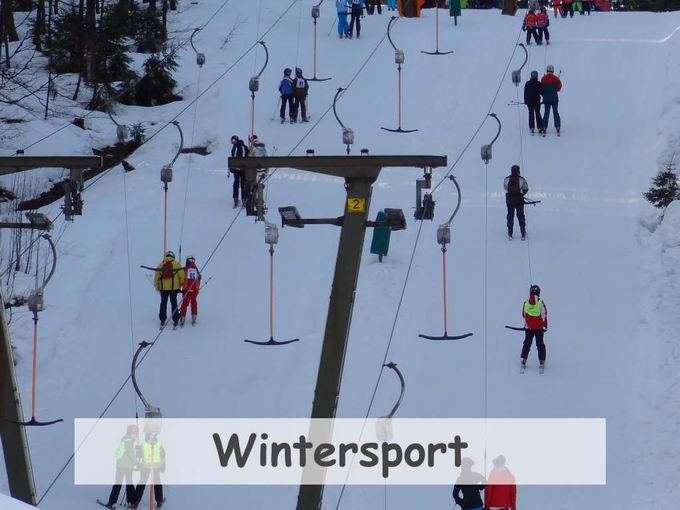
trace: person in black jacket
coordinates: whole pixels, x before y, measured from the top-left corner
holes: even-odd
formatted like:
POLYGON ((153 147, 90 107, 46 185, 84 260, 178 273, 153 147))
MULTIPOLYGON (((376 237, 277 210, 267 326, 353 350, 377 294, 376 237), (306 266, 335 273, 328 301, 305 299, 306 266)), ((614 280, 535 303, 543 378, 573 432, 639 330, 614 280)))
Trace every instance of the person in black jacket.
POLYGON ((363 7, 362 0, 351 0, 351 18, 349 28, 349 36, 350 40, 353 36, 354 28, 356 25, 356 37, 360 39, 361 26, 361 22, 360 20, 363 15, 363 7))
POLYGON ((484 506, 481 491, 485 489, 485 482, 484 477, 480 474, 472 471, 472 467, 475 463, 469 458, 463 458, 461 464, 461 473, 457 480, 453 490, 453 497, 456 503, 464 510, 482 510, 484 506))
MULTIPOLYGON (((241 191, 241 198, 244 204, 245 203, 247 196, 245 185, 243 170, 235 168, 229 168, 234 177, 233 192, 234 208, 238 207, 239 203, 239 188, 241 191)), ((231 157, 247 157, 249 154, 249 150, 245 143, 236 134, 231 137, 232 146, 231 151, 231 157)))
POLYGON ((524 100, 529 112, 529 125, 531 133, 534 134, 536 127, 541 133, 542 129, 542 116, 540 110, 543 92, 543 87, 541 83, 538 79, 538 71, 532 71, 530 80, 525 83, 524 92, 524 100))
POLYGON ((293 88, 294 104, 292 122, 297 122, 298 111, 300 112, 302 122, 308 122, 307 111, 307 107, 306 103, 308 94, 309 86, 308 81, 303 76, 303 71, 299 68, 295 68, 295 78, 293 81, 293 88))
POLYGON ((514 164, 511 169, 511 175, 506 177, 504 181, 504 188, 506 192, 507 220, 507 226, 508 238, 512 239, 513 235, 514 219, 515 214, 516 214, 520 227, 522 241, 526 239, 526 224, 524 210, 524 198, 528 191, 528 186, 527 182, 520 174, 520 167, 514 164))

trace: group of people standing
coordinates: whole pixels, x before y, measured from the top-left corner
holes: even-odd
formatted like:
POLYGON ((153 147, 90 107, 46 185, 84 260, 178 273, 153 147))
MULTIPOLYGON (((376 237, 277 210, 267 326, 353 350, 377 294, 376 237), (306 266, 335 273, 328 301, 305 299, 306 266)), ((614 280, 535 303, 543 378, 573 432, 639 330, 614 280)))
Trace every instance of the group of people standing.
POLYGON ((298 118, 298 112, 301 116, 301 121, 306 122, 310 121, 307 115, 307 100, 309 88, 309 84, 308 79, 304 78, 302 69, 296 66, 295 73, 295 77, 292 77, 292 69, 288 68, 284 69, 284 74, 278 89, 281 96, 280 117, 282 125, 285 122, 286 105, 288 109, 290 123, 296 123, 298 118))
POLYGON ((463 458, 461 462, 461 471, 453 490, 453 498, 456 504, 465 510, 497 510, 516 510, 517 489, 514 476, 506 466, 506 458, 502 454, 493 460, 493 468, 489 474, 489 479, 485 480, 483 475, 472 470, 475 461, 469 458, 463 458))
POLYGON ((532 36, 537 45, 542 45, 544 39, 549 46, 550 42, 550 34, 548 28, 550 23, 546 8, 544 6, 537 10, 529 10, 526 15, 523 22, 523 30, 526 31, 526 41, 527 45, 531 45, 532 36))
POLYGON ((580 15, 591 14, 592 7, 591 0, 553 0, 552 3, 555 17, 559 15, 563 18, 569 17, 573 18, 575 11, 579 12, 580 15))
MULTIPOLYGON (((337 21, 338 33, 340 38, 352 39, 356 28, 356 37, 360 39, 361 29, 361 20, 364 15, 364 10, 367 15, 382 14, 383 4, 383 0, 336 0, 337 21)), ((387 0, 387 11, 397 11, 397 0, 387 0)))
POLYGON ((529 116, 529 124, 530 132, 534 135, 536 128, 542 136, 546 136, 551 110, 554 117, 554 125, 558 136, 560 136, 561 128, 561 120, 558 108, 559 104, 559 93, 562 89, 562 83, 560 77, 554 74, 554 66, 551 64, 546 67, 546 73, 539 82, 537 70, 532 71, 530 80, 525 83, 524 92, 524 102, 528 108, 529 116), (544 113, 541 115, 541 105, 544 105, 544 113))

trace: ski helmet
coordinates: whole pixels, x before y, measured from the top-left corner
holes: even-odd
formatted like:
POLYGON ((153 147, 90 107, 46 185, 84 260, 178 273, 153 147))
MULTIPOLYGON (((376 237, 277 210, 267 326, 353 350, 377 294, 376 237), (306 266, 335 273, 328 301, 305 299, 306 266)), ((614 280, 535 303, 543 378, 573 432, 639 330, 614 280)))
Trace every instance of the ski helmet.
POLYGON ((534 70, 535 71, 531 71, 531 78, 534 79, 538 79, 538 72, 534 70))
POLYGON ((175 255, 173 251, 169 250, 170 251, 167 251, 165 255, 166 257, 175 258, 175 255))
POLYGON ((554 66, 551 64, 547 66, 546 71, 549 73, 554 73, 554 66))
POLYGON ((134 424, 130 424, 127 428, 127 434, 130 435, 137 435, 139 431, 138 426, 134 424))
POLYGON ((530 295, 535 296, 540 296, 540 294, 541 290, 539 286, 534 284, 535 285, 531 285, 530 290, 530 295))
POLYGON ((297 67, 296 66, 295 72, 296 76, 302 76, 303 73, 301 68, 297 67))
POLYGON ((195 258, 192 256, 188 256, 186 259, 186 264, 188 264, 190 262, 195 263, 195 258))
POLYGON ((511 174, 514 175, 519 175, 520 173, 520 169, 519 165, 513 165, 511 168, 511 174))
POLYGON ((239 139, 240 138, 236 135, 233 135, 231 138, 231 142, 233 143, 237 143, 239 139))
POLYGON ((285 68, 287 69, 284 69, 284 75, 286 76, 290 76, 292 72, 293 71, 289 68, 285 68))

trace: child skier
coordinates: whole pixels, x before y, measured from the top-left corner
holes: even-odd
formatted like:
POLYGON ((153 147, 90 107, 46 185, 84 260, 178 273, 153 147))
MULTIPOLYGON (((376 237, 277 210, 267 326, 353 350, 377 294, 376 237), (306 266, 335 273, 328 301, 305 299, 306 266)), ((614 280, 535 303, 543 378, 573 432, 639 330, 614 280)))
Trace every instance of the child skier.
POLYGON ((522 316, 525 321, 525 337, 521 353, 521 360, 522 370, 524 370, 534 337, 536 340, 541 373, 543 371, 546 358, 546 348, 544 342, 544 334, 548 329, 547 309, 540 296, 541 288, 537 285, 531 285, 529 298, 525 301, 522 311, 522 316))
POLYGON ((195 259, 192 255, 186 258, 184 270, 184 282, 182 288, 183 298, 180 309, 180 325, 183 327, 185 323, 185 319, 188 307, 191 306, 191 322, 194 326, 197 321, 198 306, 197 301, 201 283, 201 275, 196 265, 195 259))
POLYGON ((300 113, 302 122, 308 122, 309 120, 307 116, 307 105, 306 105, 309 87, 308 81, 303 76, 303 71, 299 68, 295 68, 295 78, 293 82, 294 108, 291 123, 297 122, 298 111, 300 113))
POLYGON ((281 95, 281 101, 280 114, 281 124, 285 123, 285 115, 286 105, 288 105, 289 117, 292 121, 294 111, 293 90, 293 80, 291 76, 292 71, 289 67, 284 70, 284 75, 281 81, 278 89, 281 95))
POLYGON ((336 0, 336 5, 338 21, 338 34, 341 39, 344 37, 349 38, 349 28, 347 20, 347 17, 349 13, 349 5, 347 0, 336 0))
POLYGON ((550 35, 548 30, 549 22, 549 17, 547 11, 545 7, 541 7, 540 11, 537 15, 537 29, 539 36, 539 40, 544 40, 548 46, 550 43, 550 35))

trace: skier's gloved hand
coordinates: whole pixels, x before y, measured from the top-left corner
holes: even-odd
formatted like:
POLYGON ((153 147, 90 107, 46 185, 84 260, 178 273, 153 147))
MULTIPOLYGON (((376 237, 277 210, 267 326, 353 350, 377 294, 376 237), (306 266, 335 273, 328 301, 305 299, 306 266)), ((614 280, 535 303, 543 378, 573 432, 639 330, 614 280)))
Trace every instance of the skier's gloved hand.
POLYGON ((543 330, 544 333, 548 331, 548 328, 546 327, 544 327, 543 330))

